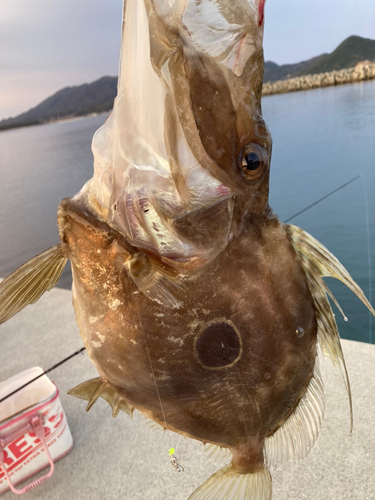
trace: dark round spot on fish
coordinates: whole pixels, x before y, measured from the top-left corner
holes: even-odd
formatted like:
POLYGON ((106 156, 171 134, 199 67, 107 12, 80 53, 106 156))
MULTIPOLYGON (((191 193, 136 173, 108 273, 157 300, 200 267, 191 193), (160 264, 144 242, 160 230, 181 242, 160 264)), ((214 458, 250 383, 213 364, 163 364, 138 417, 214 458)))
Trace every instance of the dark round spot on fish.
POLYGON ((219 321, 208 325, 204 330, 199 333, 196 339, 195 346, 196 354, 201 365, 206 368, 211 369, 219 369, 228 367, 234 364, 240 358, 242 349, 242 343, 239 334, 233 325, 226 321, 219 321))
POLYGON ((258 155, 256 153, 252 152, 245 155, 246 169, 249 170, 253 171, 257 169, 259 167, 260 163, 260 159, 258 155))

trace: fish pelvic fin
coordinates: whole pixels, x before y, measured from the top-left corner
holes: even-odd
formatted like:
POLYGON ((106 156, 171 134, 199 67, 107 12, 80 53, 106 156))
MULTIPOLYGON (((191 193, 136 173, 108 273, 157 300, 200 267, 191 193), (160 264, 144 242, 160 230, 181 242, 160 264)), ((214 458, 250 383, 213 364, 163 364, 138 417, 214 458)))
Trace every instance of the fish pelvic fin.
POLYGON ((270 472, 268 468, 264 467, 259 471, 247 474, 239 473, 232 465, 228 465, 216 472, 191 495, 188 500, 271 500, 272 494, 272 480, 270 472))
POLYGON ((318 328, 318 341, 324 356, 329 357, 334 364, 339 366, 349 398, 350 414, 350 434, 352 434, 353 424, 353 417, 352 398, 349 378, 341 345, 340 337, 334 315, 327 296, 327 293, 337 305, 336 301, 322 278, 331 277, 338 279, 351 289, 370 311, 375 316, 375 311, 360 288, 340 262, 318 241, 308 233, 293 225, 285 225, 286 230, 290 237, 293 246, 299 258, 306 275, 308 284, 314 303, 318 328))
POLYGON ((305 395, 300 401, 297 407, 290 416, 279 429, 265 440, 265 462, 271 469, 275 469, 280 464, 288 461, 301 460, 305 458, 313 446, 318 436, 323 421, 325 405, 324 387, 319 368, 319 359, 317 357, 314 369, 314 373, 308 387, 305 395))
POLYGON ((128 404, 124 398, 109 384, 98 377, 85 382, 68 391, 68 394, 87 401, 89 402, 85 410, 88 412, 100 397, 107 401, 112 408, 112 417, 116 418, 120 410, 126 413, 132 418, 134 408, 128 404))
POLYGON ((44 293, 51 290, 57 283, 62 273, 67 261, 61 243, 50 248, 39 254, 21 266, 1 282, 0 287, 0 324, 4 323, 30 304, 37 302, 44 293))

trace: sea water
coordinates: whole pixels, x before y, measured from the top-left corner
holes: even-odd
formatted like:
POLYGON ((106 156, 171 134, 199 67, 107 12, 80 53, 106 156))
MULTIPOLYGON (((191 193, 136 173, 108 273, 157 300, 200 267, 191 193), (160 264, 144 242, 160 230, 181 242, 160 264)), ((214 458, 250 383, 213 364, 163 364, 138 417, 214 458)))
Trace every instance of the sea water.
MULTIPOLYGON (((271 168, 270 205, 284 221, 357 176, 361 177, 291 221, 313 235, 335 254, 368 296, 372 298, 372 276, 375 272, 375 199, 373 195, 375 186, 375 81, 267 97, 263 98, 263 114, 272 134, 274 143, 271 168)), ((59 241, 56 223, 56 209, 61 199, 75 194, 92 175, 91 139, 95 131, 105 121, 106 115, 91 117, 39 126, 11 130, 0 133, 0 276, 4 277, 31 257, 59 241)), ((344 322, 335 310, 341 337, 375 343, 375 333, 366 308, 359 301, 344 285, 329 278, 328 283, 350 321, 344 322)), ((57 285, 66 288, 70 287, 71 275, 68 267, 57 285)))

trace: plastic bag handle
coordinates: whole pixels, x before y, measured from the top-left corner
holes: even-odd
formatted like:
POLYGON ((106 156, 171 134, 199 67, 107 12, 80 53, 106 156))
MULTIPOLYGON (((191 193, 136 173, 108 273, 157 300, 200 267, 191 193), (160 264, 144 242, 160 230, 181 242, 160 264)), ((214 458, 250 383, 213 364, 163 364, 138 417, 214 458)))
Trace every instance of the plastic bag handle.
POLYGON ((51 477, 54 471, 54 462, 49 452, 47 444, 45 440, 45 433, 43 423, 43 417, 40 415, 36 415, 32 417, 30 422, 31 432, 34 432, 41 441, 42 442, 48 458, 50 466, 49 472, 45 475, 35 480, 21 489, 17 489, 13 484, 10 476, 5 466, 4 459, 4 455, 3 448, 0 442, 0 464, 4 471, 5 476, 9 484, 10 488, 14 493, 19 495, 23 494, 41 484, 51 477))

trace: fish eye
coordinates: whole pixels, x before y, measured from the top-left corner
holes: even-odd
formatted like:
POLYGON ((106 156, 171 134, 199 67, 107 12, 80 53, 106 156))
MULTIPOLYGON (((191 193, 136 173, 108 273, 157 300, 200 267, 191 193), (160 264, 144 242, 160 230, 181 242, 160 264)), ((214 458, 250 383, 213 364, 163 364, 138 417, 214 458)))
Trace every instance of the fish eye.
POLYGON ((242 340, 240 335, 234 324, 230 321, 225 319, 217 319, 202 328, 198 333, 195 340, 195 354, 200 365, 205 368, 213 370, 217 370, 231 367, 236 364, 241 357, 242 353, 242 340))
POLYGON ((268 156, 266 150, 262 147, 256 143, 252 143, 244 148, 241 152, 240 157, 240 165, 242 174, 245 180, 256 180, 260 178, 266 169, 268 165, 268 156))
POLYGON ((261 161, 259 157, 256 153, 251 151, 244 156, 243 166, 248 170, 252 171, 257 170, 260 165, 261 161))

